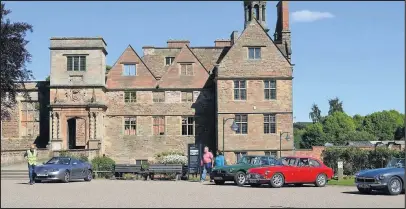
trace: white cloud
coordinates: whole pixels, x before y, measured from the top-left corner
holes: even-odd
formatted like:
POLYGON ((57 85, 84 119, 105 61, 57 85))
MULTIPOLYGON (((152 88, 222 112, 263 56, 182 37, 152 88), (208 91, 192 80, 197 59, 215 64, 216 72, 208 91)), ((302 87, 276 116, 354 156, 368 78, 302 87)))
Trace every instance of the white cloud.
POLYGON ((292 21, 295 22, 313 22, 318 20, 325 19, 333 18, 336 17, 332 14, 328 12, 323 12, 304 10, 300 10, 302 11, 297 11, 292 13, 292 21))

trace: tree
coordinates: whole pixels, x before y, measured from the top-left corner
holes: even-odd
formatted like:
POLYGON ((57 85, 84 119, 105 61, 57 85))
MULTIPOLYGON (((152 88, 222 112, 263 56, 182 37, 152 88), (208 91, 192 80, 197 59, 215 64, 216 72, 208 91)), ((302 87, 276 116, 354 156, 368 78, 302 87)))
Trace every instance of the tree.
POLYGON ((387 140, 394 140, 395 138, 395 133, 397 128, 399 127, 403 127, 404 125, 404 114, 398 113, 400 112, 393 110, 389 110, 391 111, 387 111, 375 112, 369 115, 365 116, 363 124, 363 130, 372 134, 376 136, 378 140, 386 141, 387 140))
POLYGON ((355 126, 354 122, 351 117, 346 114, 347 113, 339 112, 335 112, 331 115, 327 116, 323 124, 323 130, 326 135, 326 139, 328 139, 328 142, 332 142, 336 145, 340 145, 344 144, 347 140, 343 140, 343 135, 346 135, 351 132, 355 132, 355 126))
POLYGON ((333 99, 330 99, 329 102, 329 108, 328 115, 331 115, 336 112, 344 112, 343 107, 343 102, 339 100, 339 98, 337 97, 333 99))
POLYGON ((106 74, 111 70, 112 66, 108 65, 106 65, 106 74))
POLYGON ((313 146, 324 146, 324 145, 326 142, 325 134, 323 131, 323 125, 320 123, 315 123, 310 125, 309 125, 305 128, 305 132, 302 136, 302 139, 300 143, 300 148, 310 148, 313 146))
POLYGON ((394 139, 397 140, 401 140, 405 138, 405 126, 401 127, 399 127, 396 129, 394 139))
POLYGON ((6 9, 4 3, 0 3, 1 18, 0 49, 0 61, 1 95, 1 119, 9 118, 9 109, 13 107, 16 102, 16 96, 19 88, 25 89, 24 82, 33 78, 32 72, 26 68, 25 64, 31 60, 31 54, 27 51, 26 46, 28 42, 25 38, 27 31, 32 32, 32 26, 27 23, 21 22, 11 22, 6 16, 12 12, 6 9))
POLYGON ((353 120, 355 124, 356 128, 357 131, 361 131, 363 127, 363 125, 364 117, 358 114, 357 114, 353 116, 353 120))
POLYGON ((312 119, 313 123, 322 122, 320 121, 321 119, 321 111, 317 105, 315 104, 313 104, 311 110, 310 114, 309 112, 309 117, 312 119))
POLYGON ((50 76, 48 75, 45 80, 48 81, 50 81, 50 76))

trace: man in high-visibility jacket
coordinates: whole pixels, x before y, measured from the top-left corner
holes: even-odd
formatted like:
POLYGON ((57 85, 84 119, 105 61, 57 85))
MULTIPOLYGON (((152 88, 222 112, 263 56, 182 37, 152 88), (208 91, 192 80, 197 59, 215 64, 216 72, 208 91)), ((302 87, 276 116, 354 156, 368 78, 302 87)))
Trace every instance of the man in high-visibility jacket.
POLYGON ((30 180, 29 184, 32 185, 35 183, 34 178, 34 170, 37 162, 37 153, 35 144, 31 145, 30 149, 26 151, 26 152, 24 156, 27 161, 28 165, 29 176, 30 180))

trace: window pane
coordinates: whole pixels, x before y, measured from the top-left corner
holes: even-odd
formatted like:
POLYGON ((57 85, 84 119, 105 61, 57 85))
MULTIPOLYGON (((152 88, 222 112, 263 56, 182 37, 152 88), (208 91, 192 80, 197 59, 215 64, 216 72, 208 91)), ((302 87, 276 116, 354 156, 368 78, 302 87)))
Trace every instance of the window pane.
POLYGON ((239 91, 240 90, 236 89, 234 91, 234 99, 236 100, 240 99, 239 91))
POLYGON ((187 135, 187 125, 182 125, 182 135, 187 135))
POLYGON ((188 117, 188 124, 193 124, 194 122, 194 118, 192 117, 188 117))
POLYGON ((239 81, 234 81, 234 88, 239 88, 239 81))
POLYGON ((246 87, 246 81, 240 81, 240 87, 241 89, 245 89, 246 87))
POLYGON ((270 122, 275 123, 276 122, 276 118, 275 115, 271 115, 269 116, 270 118, 270 122))
POLYGON ((261 57, 261 48, 255 48, 255 57, 256 59, 260 59, 261 57))
POLYGON ((270 88, 276 88, 276 81, 275 80, 271 80, 270 83, 270 88))
POLYGON ((254 49, 252 48, 247 49, 249 50, 249 59, 254 59, 254 49))
POLYGON ((80 56, 80 71, 85 71, 86 69, 86 56, 80 56))
POLYGON ((246 90, 245 89, 241 89, 240 91, 241 95, 240 94, 241 99, 240 97, 241 100, 246 100, 246 90))
POLYGON ((242 122, 247 122, 247 115, 243 115, 241 116, 242 122))
POLYGON ((247 133, 248 124, 247 123, 243 123, 242 126, 242 133, 245 134, 247 133))
POLYGON ((269 89, 265 89, 264 92, 265 99, 268 100, 270 99, 270 90, 269 89))
POLYGON ((270 86, 270 82, 268 81, 264 81, 264 86, 265 88, 269 88, 270 86))
POLYGON ((188 92, 187 95, 187 100, 188 102, 192 102, 193 98, 193 94, 190 92, 188 92))
POLYGON ((275 123, 271 123, 270 126, 270 133, 276 133, 276 124, 275 123))
POLYGON ((193 125, 188 125, 188 135, 193 135, 194 134, 193 125))
POLYGON ((188 121, 188 119, 186 118, 182 118, 182 125, 187 125, 188 121))
POLYGON ((269 123, 264 123, 264 133, 266 134, 270 133, 270 128, 269 123))
POLYGON ((264 115, 264 122, 267 123, 269 122, 269 115, 264 115))
POLYGON ((235 118, 236 123, 237 122, 241 122, 241 115, 236 115, 235 118))
POLYGON ((73 61, 71 56, 68 56, 67 59, 67 69, 68 71, 72 71, 72 67, 73 67, 72 63, 73 61))
POLYGON ((80 57, 76 56, 72 58, 74 59, 73 65, 73 69, 74 71, 78 71, 79 69, 79 58, 80 57))
POLYGON ((270 92, 270 99, 276 99, 276 89, 271 89, 270 92))

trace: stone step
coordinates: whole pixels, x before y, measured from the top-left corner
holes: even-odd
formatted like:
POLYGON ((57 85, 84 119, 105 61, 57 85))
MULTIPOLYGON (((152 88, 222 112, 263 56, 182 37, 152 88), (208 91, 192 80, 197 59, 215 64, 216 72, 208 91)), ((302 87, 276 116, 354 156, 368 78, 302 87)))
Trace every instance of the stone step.
POLYGON ((1 179, 5 180, 10 179, 17 180, 22 179, 27 180, 29 178, 28 174, 28 170, 1 170, 1 179))
POLYGON ((27 175, 26 177, 20 176, 1 176, 1 180, 27 180, 28 182, 29 178, 27 175))

